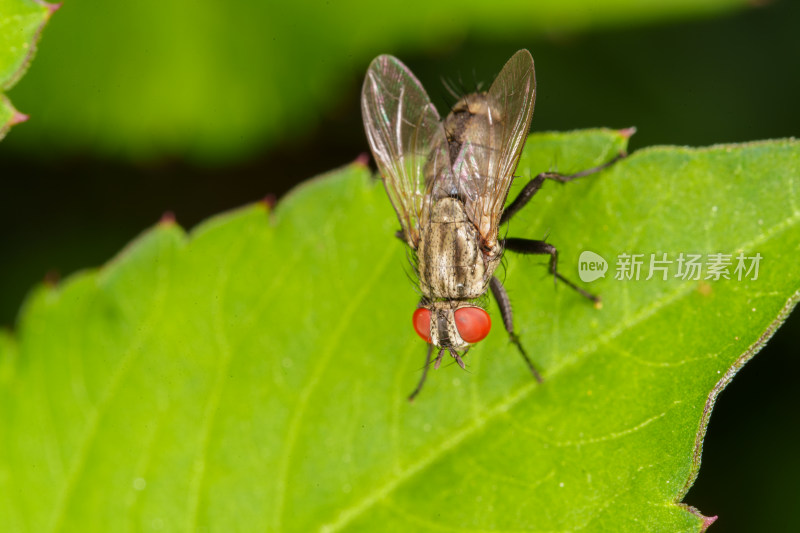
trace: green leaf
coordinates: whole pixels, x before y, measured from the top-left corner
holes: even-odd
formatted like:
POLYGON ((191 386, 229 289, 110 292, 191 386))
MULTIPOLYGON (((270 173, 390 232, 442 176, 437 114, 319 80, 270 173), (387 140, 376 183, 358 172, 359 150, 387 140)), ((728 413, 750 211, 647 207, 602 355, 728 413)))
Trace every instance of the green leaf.
POLYGON ((20 102, 46 117, 14 138, 15 145, 39 155, 42 139, 47 139, 51 150, 78 151, 137 160, 175 155, 203 162, 223 162, 260 152, 268 145, 309 134, 349 87, 359 83, 369 61, 380 53, 394 50, 442 52, 470 35, 507 41, 515 36, 529 39, 536 36, 704 16, 732 11, 747 6, 746 0, 627 0, 600 3, 583 0, 513 0, 501 8, 482 0, 452 0, 444 2, 413 0, 376 6, 373 1, 355 0, 321 3, 317 1, 222 3, 212 0, 138 0, 134 2, 84 1, 71 3, 48 33, 49 45, 17 94, 20 102))
MULTIPOLYGON (((37 287, 22 310, 18 334, 0 336, 0 525, 1 531, 457 531, 699 531, 711 521, 679 503, 696 476, 704 432, 716 395, 772 333, 799 299, 800 142, 785 140, 699 149, 660 147, 639 151, 602 173, 564 185, 549 182, 511 224, 508 235, 547 239, 559 248, 562 273, 576 279, 579 252, 590 249, 610 261, 607 275, 588 286, 605 300, 599 311, 564 285, 554 288, 543 259, 508 255, 505 277, 520 337, 546 379, 536 385, 500 326, 468 354, 468 372, 447 364, 432 372, 422 393, 412 405, 405 400, 420 374, 425 348, 410 326, 417 297, 408 279, 404 246, 392 235, 399 225, 383 190, 358 163, 300 186, 271 213, 262 203, 214 218, 187 235, 169 220, 148 231, 105 267, 73 276, 61 285, 37 287), (763 256, 756 280, 615 280, 618 254, 740 253, 763 256)), ((511 196, 534 174, 546 170, 574 172, 606 161, 626 146, 625 135, 607 129, 530 137, 511 196)), ((495 305, 490 305, 494 324, 501 324, 495 305)))
POLYGON ((0 140, 4 137, 10 127, 27 119, 13 107, 3 93, 14 85, 25 72, 33 56, 40 33, 52 13, 58 6, 35 0, 0 0, 0 140))

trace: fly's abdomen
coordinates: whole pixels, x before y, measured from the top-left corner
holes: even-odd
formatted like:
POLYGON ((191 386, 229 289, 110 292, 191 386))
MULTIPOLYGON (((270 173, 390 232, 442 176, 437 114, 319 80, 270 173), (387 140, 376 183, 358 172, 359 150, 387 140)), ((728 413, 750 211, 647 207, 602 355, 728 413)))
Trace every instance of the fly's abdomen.
POLYGON ((454 198, 444 198, 436 203, 432 210, 430 222, 423 231, 418 249, 418 262, 421 290, 428 298, 461 299, 477 298, 486 291, 486 271, 483 255, 480 249, 480 237, 474 225, 468 220, 462 202, 454 198))

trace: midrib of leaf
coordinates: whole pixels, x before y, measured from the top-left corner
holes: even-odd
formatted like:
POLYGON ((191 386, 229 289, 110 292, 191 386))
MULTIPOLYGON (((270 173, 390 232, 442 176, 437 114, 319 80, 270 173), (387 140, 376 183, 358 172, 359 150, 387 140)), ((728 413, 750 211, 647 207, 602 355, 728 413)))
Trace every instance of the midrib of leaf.
POLYGON ((282 520, 285 509, 285 496, 288 473, 291 457, 303 418, 307 409, 309 398, 319 383, 324 370, 341 341, 343 334, 353 315, 363 302, 386 268, 396 253, 396 243, 390 242, 384 251, 372 272, 371 277, 361 284, 361 288, 354 296, 342 314, 324 350, 317 359, 317 363, 310 378, 306 383, 301 392, 288 427, 283 449, 278 465, 276 501, 275 505, 273 531, 281 531, 282 520))
MULTIPOLYGON (((122 357, 100 400, 89 415, 83 439, 73 461, 66 480, 56 500, 50 525, 48 529, 54 533, 60 530, 63 526, 64 514, 86 461, 88 451, 97 433, 97 425, 117 391, 123 379, 131 367, 135 356, 142 351, 138 349, 153 331, 153 325, 159 321, 163 312, 167 273, 166 261, 159 261, 157 272, 158 281, 150 307, 151 311, 144 322, 146 326, 137 331, 136 338, 122 357)), ((160 254, 166 245, 162 241, 160 254)))
MULTIPOLYGON (((326 533, 339 531, 383 499, 395 489, 432 464, 438 459, 457 447, 497 418, 505 414, 539 387, 531 381, 479 416, 472 418, 470 423, 453 433, 451 438, 445 440, 431 452, 398 473, 398 475, 357 502, 341 511, 334 521, 324 525, 319 529, 326 533)), ((686 283, 670 293, 666 293, 638 312, 632 317, 627 317, 621 321, 619 326, 600 336, 597 342, 588 343, 574 352, 573 356, 565 359, 560 358, 561 363, 553 367, 548 373, 547 379, 551 379, 569 367, 574 366, 621 334, 638 325, 661 309, 688 295, 695 290, 695 284, 686 283)), ((792 216, 764 231, 757 237, 738 246, 743 249, 752 249, 766 242, 800 222, 800 212, 795 211, 792 216)), ((714 401, 719 392, 749 358, 766 336, 762 335, 728 371, 709 394, 704 413, 708 412, 709 417, 714 401)), ((701 419, 692 460, 695 467, 699 464, 702 445, 702 434, 708 422, 708 417, 704 415, 701 419)), ((691 478, 680 494, 685 494, 691 485, 691 478)), ((795 298, 791 298, 786 305, 791 306, 795 298)), ((337 330, 337 341, 341 332, 337 330)))

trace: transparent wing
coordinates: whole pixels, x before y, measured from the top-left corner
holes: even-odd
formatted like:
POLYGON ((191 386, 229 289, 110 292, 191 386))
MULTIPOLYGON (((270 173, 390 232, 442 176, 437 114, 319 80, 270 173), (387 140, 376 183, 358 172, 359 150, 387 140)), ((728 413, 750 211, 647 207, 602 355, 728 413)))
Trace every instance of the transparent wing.
POLYGON ((430 191, 433 183, 450 173, 446 139, 439 115, 421 84, 405 65, 396 58, 388 55, 381 55, 372 61, 368 69, 362 91, 362 115, 369 144, 383 178, 385 187, 403 228, 405 241, 416 250, 423 221, 427 220, 430 204, 430 191))
POLYGON ((453 165, 453 173, 464 198, 468 217, 478 228, 485 241, 492 243, 496 241, 499 222, 518 161, 529 131, 535 100, 535 79, 533 59, 527 50, 520 50, 511 57, 485 95, 473 95, 482 98, 474 104, 481 111, 482 123, 470 128, 453 165))

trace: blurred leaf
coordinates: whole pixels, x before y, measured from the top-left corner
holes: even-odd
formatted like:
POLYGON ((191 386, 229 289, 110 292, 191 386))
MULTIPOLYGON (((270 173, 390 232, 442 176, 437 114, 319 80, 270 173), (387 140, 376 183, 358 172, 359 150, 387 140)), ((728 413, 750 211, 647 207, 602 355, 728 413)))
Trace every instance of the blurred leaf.
MULTIPOLYGON (((507 255, 506 280, 521 337, 546 377, 537 386, 500 327, 469 353, 467 374, 453 364, 434 371, 414 405, 404 400, 419 376, 425 347, 412 331, 410 317, 418 299, 407 279, 404 246, 392 235, 398 224, 382 188, 357 164, 304 184, 269 214, 262 203, 211 219, 187 236, 172 222, 158 224, 102 269, 77 275, 57 287, 38 287, 22 311, 18 336, 0 335, 0 495, 0 531, 198 531, 410 531, 470 530, 699 531, 707 522, 695 511, 678 504, 697 474, 703 435, 715 397, 736 371, 759 349, 797 301, 800 282, 799 142, 774 141, 698 149, 661 147, 642 150, 599 175, 565 185, 549 183, 511 225, 509 235, 538 238, 547 233, 560 250, 562 272, 575 278, 578 253, 589 248, 612 263, 608 275, 590 286, 605 298, 600 311, 563 286, 555 290, 542 259, 507 255), (615 281, 613 259, 621 253, 739 253, 763 256, 757 280, 684 281, 680 279, 615 281)), ((625 146, 626 138, 608 129, 531 136, 518 171, 525 178, 548 168, 571 172, 604 162, 625 146)))
POLYGON ((0 140, 4 137, 10 127, 28 118, 24 115, 20 114, 4 96, 4 92, 11 88, 25 72, 35 52, 39 34, 56 6, 33 0, 0 0, 0 140))
POLYGON ((586 0, 510 1, 504 5, 478 0, 463 0, 432 3, 418 0, 380 5, 360 0, 329 2, 218 2, 202 0, 115 2, 85 0, 71 3, 48 34, 54 44, 47 48, 16 97, 45 118, 14 139, 15 146, 40 154, 43 143, 53 150, 76 150, 134 159, 185 156, 198 161, 226 161, 252 154, 274 142, 309 132, 346 88, 359 84, 369 61, 377 54, 396 50, 445 52, 469 35, 507 40, 520 35, 527 37, 714 14, 745 6, 746 0, 683 0, 592 2, 586 0))

